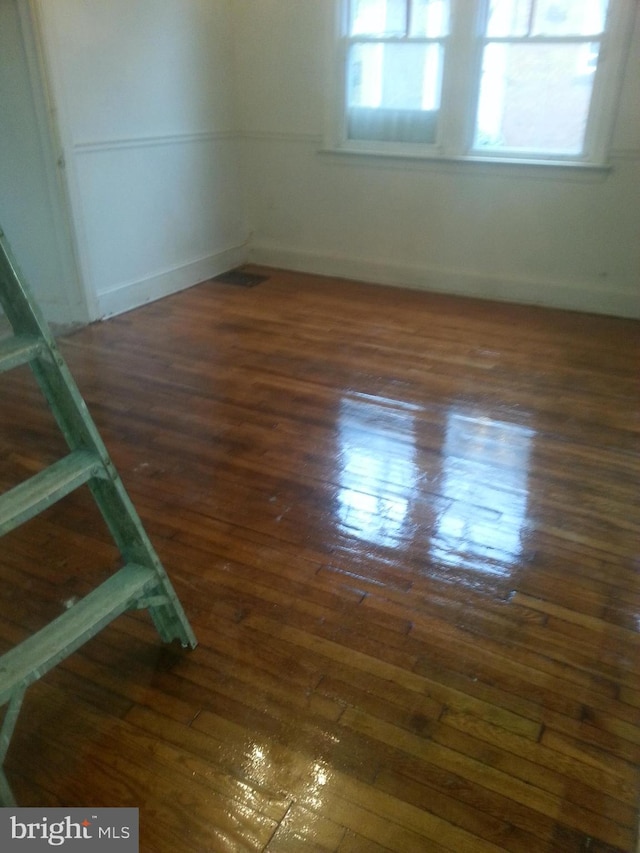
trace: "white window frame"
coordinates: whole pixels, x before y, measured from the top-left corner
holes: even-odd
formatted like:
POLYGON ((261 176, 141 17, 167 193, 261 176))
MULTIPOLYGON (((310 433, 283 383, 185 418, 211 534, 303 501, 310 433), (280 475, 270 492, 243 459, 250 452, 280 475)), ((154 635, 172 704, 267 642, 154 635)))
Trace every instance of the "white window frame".
MULTIPOLYGON (((325 150, 355 154, 490 163, 538 164, 601 168, 607 166, 622 81, 636 6, 635 0, 610 0, 605 31, 601 38, 601 48, 593 86, 583 150, 578 154, 558 154, 534 151, 473 148, 473 138, 484 44, 497 39, 486 38, 484 32, 489 0, 451 0, 451 20, 450 33, 446 40, 441 102, 436 137, 434 144, 356 140, 347 138, 347 58, 350 45, 367 39, 348 36, 349 0, 334 0, 334 23, 331 52, 334 96, 327 123, 325 150)), ((532 37, 529 41, 570 43, 573 39, 566 37, 532 37)), ((506 42, 518 41, 510 38, 506 42)))

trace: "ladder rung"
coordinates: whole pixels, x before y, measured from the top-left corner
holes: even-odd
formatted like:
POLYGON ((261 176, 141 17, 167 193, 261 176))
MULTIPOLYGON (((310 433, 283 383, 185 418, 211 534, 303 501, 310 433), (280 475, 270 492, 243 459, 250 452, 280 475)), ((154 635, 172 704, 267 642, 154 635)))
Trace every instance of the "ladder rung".
POLYGON ((35 336, 23 335, 18 335, 0 340, 0 372, 3 372, 28 362, 35 357, 41 354, 46 349, 43 339, 35 336))
POLYGON ((104 475, 104 468, 99 456, 93 452, 85 450, 77 450, 64 457, 45 469, 0 496, 0 535, 3 535, 36 515, 86 482, 93 476, 104 475))
POLYGON ((110 622, 125 611, 135 606, 138 600, 158 585, 158 578, 154 569, 135 564, 127 564, 77 603, 39 631, 8 652, 0 658, 0 704, 6 703, 16 691, 24 689, 98 633, 110 622))

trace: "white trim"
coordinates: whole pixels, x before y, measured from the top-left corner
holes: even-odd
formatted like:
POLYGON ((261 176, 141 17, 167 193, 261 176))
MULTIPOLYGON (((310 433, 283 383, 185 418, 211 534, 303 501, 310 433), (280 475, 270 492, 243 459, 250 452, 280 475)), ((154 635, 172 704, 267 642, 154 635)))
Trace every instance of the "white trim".
POLYGON ((198 259, 181 266, 166 269, 143 279, 120 283, 109 290, 98 295, 99 318, 104 319, 110 316, 122 313, 150 302, 185 289, 243 264, 247 261, 247 246, 243 244, 198 259))
POLYGON ((237 138, 239 142, 282 143, 311 145, 315 147, 315 153, 336 167, 357 165, 363 168, 411 170, 432 170, 442 173, 459 174, 466 171, 475 177, 486 176, 496 179, 531 178, 537 180, 603 182, 614 168, 616 160, 630 161, 640 159, 640 149, 617 149, 611 152, 610 163, 605 165, 597 165, 567 161, 522 160, 476 157, 433 157, 420 153, 408 154, 404 152, 354 149, 327 146, 324 139, 317 134, 305 133, 261 131, 240 131, 237 138))
MULTIPOLYGON (((496 178, 530 177, 540 180, 546 177, 553 181, 564 180, 600 180, 612 170, 612 164, 601 165, 567 160, 531 160, 508 158, 473 156, 432 156, 425 152, 410 154, 404 151, 388 151, 347 148, 323 148, 318 150, 318 154, 327 155, 337 163, 341 160, 360 159, 363 164, 379 168, 393 168, 394 164, 404 170, 408 168, 432 168, 438 170, 472 170, 474 176, 487 175, 496 178)), ((623 159, 632 159, 628 155, 623 159)))
POLYGON ((240 130, 235 136, 240 140, 261 140, 283 142, 311 143, 320 146, 323 141, 322 135, 317 133, 278 131, 246 130, 240 130))
POLYGON ((92 140, 75 142, 73 146, 73 151, 78 154, 87 154, 104 151, 137 148, 194 143, 233 139, 239 137, 236 131, 206 131, 189 133, 167 134, 152 136, 145 136, 117 139, 92 140))
POLYGON ((43 77, 46 82, 49 101, 49 109, 56 136, 56 142, 59 153, 58 161, 60 178, 64 188, 75 255, 76 262, 87 305, 90 321, 99 318, 99 308, 95 285, 90 272, 89 252, 84 224, 85 220, 82 208, 80 192, 78 186, 74 158, 69 155, 73 149, 70 138, 68 112, 68 107, 64 95, 63 77, 51 41, 53 36, 46 26, 46 0, 23 0, 28 3, 44 71, 43 77))
POLYGON ((592 161, 604 161, 611 147, 622 87, 637 11, 637 0, 610 0, 608 12, 607 28, 601 40, 601 48, 591 101, 590 113, 585 141, 585 152, 592 161), (620 61, 612 62, 612 56, 617 56, 620 61), (592 118, 596 113, 596 121, 592 118))
POLYGON ((248 260, 257 264, 327 276, 346 278, 377 284, 383 284, 441 293, 501 301, 542 306, 622 317, 640 318, 640 294, 619 288, 600 286, 591 282, 531 279, 517 276, 494 275, 414 265, 392 264, 333 254, 295 250, 267 243, 253 243, 249 249, 248 260))
POLYGON ((53 224, 59 260, 64 270, 65 278, 59 284, 67 308, 64 312, 65 322, 84 323, 91 319, 94 313, 92 296, 83 284, 77 252, 68 189, 62 169, 64 162, 58 128, 55 122, 55 112, 52 106, 53 100, 47 72, 37 11, 31 0, 17 0, 16 5, 19 17, 23 43, 28 69, 39 136, 43 152, 43 161, 46 172, 48 200, 54 213, 53 224))

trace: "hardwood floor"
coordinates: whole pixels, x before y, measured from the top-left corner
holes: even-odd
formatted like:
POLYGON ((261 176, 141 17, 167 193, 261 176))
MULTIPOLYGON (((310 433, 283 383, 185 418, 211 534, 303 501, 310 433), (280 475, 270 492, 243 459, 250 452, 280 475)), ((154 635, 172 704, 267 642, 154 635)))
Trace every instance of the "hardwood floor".
MULTIPOLYGON (((5 767, 19 806, 139 806, 142 850, 164 853, 215 851, 362 851, 626 853, 635 849, 640 787, 640 634, 637 322, 432 295, 264 269, 267 280, 252 288, 211 282, 63 338, 62 349, 190 619, 200 644, 193 652, 162 645, 146 613, 126 614, 29 690, 5 767)), ((3 539, 0 554, 0 644, 8 649, 114 570, 118 557, 87 492, 81 490, 3 539)), ((62 442, 26 368, 0 377, 0 485, 7 488, 63 453, 62 442)))

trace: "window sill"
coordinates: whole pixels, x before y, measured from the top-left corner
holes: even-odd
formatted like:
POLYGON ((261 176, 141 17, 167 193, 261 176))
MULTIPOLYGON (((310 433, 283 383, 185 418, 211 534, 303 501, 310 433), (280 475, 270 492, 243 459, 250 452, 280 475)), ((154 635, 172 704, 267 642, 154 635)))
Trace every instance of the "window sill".
POLYGON ((539 160, 523 158, 485 157, 479 155, 461 156, 444 156, 418 152, 400 151, 396 152, 362 148, 336 147, 326 146, 317 150, 318 154, 330 157, 367 160, 372 165, 376 165, 382 168, 397 166, 404 168, 411 166, 415 168, 433 168, 439 170, 471 170, 475 175, 484 173, 492 175, 527 177, 559 177, 592 179, 605 176, 612 171, 612 164, 597 164, 565 160, 539 160))

